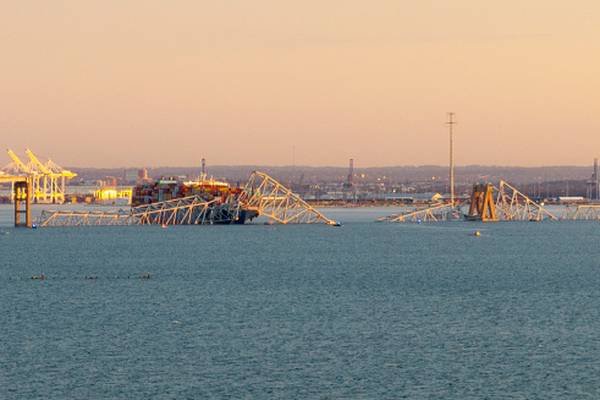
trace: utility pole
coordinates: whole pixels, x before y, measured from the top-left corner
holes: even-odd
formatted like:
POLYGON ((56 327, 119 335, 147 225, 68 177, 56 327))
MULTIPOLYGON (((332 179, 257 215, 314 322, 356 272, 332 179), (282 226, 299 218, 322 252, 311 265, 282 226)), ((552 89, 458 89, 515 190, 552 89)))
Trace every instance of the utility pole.
POLYGON ((595 198, 596 200, 600 200, 600 177, 599 173, 600 173, 598 164, 598 160, 596 157, 594 160, 594 183, 596 195, 595 198))
POLYGON ((456 123, 454 120, 454 113, 449 111, 448 115, 448 119, 447 123, 449 130, 449 178, 450 194, 451 206, 454 207, 455 203, 454 178, 454 165, 453 132, 453 127, 456 123))

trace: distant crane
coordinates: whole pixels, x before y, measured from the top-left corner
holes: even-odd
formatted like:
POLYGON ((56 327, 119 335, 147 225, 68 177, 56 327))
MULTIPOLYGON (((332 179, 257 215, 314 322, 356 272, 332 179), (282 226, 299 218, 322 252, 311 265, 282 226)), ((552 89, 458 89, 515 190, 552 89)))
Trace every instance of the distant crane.
POLYGON ((7 182, 12 184, 12 188, 11 193, 14 193, 14 184, 26 178, 31 181, 31 197, 33 202, 41 204, 62 204, 65 200, 66 181, 77 176, 77 174, 61 167, 50 160, 43 164, 39 159, 30 149, 26 149, 26 154, 30 161, 26 164, 20 159, 14 151, 8 149, 7 153, 13 162, 6 166, 0 171, 1 182, 7 182))

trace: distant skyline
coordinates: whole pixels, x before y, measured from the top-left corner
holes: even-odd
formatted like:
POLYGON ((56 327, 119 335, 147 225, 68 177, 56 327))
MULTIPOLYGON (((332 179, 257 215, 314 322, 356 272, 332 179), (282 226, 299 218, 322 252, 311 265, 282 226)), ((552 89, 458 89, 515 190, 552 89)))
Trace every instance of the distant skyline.
POLYGON ((3 53, 0 80, 0 166, 10 162, 4 148, 11 148, 21 155, 26 147, 67 167, 197 166, 204 156, 210 165, 285 165, 344 166, 354 157, 357 168, 402 165, 445 165, 448 161, 447 111, 456 112, 456 165, 542 166, 547 165, 589 166, 600 153, 600 2, 589 0, 565 2, 541 0, 492 2, 472 1, 333 0, 296 2, 231 0, 226 2, 139 0, 41 1, 23 0, 0 4, 0 47, 3 53))

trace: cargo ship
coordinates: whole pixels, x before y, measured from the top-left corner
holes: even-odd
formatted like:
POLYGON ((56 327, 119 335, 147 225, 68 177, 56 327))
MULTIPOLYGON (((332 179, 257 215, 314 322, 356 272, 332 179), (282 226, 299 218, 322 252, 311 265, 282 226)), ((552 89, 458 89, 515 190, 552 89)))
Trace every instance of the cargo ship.
POLYGON ((186 181, 179 177, 163 177, 157 180, 148 180, 138 184, 132 189, 131 204, 133 208, 197 196, 208 202, 214 201, 213 212, 218 213, 219 217, 215 219, 215 223, 224 224, 242 224, 253 219, 259 215, 256 211, 239 207, 239 197, 244 190, 239 187, 232 187, 229 183, 201 176, 196 180, 186 181))

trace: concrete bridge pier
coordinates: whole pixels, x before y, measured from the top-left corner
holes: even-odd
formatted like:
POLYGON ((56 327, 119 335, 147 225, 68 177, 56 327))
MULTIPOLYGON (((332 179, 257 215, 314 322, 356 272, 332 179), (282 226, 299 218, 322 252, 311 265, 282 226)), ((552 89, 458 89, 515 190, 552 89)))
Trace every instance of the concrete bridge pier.
POLYGON ((32 183, 30 178, 25 179, 27 180, 15 182, 13 190, 14 202, 14 223, 15 227, 25 227, 30 228, 32 227, 31 212, 31 201, 32 183))

